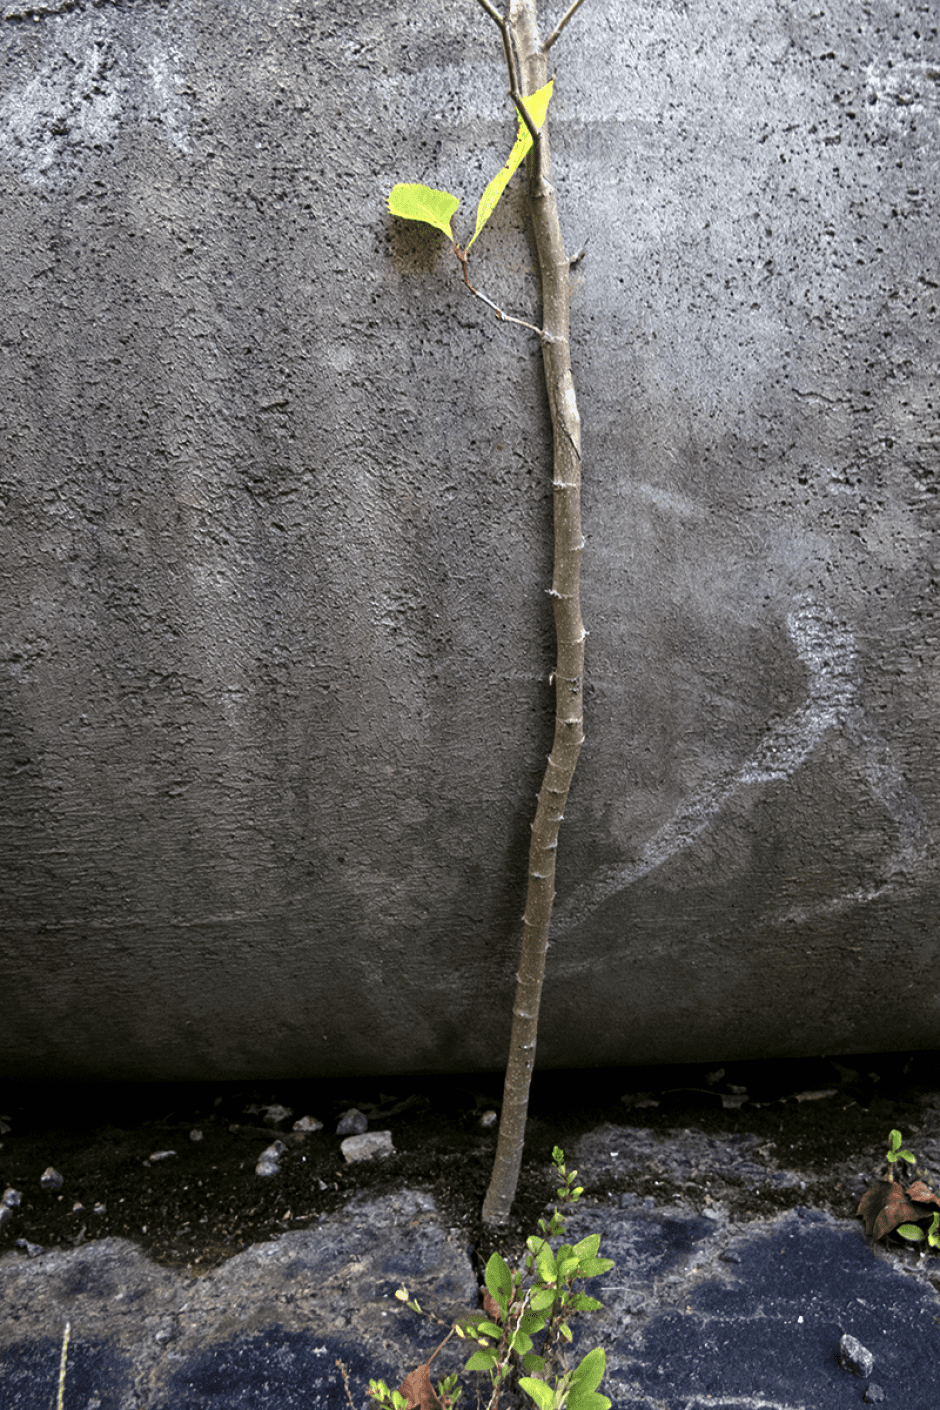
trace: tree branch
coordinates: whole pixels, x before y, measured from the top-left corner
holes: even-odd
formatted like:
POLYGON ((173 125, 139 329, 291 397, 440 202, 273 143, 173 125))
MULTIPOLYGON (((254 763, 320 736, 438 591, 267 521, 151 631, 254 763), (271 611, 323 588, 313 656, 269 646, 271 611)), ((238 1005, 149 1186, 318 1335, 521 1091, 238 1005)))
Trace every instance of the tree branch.
POLYGON ((546 54, 556 41, 570 20, 583 2, 583 0, 574 0, 574 2, 545 41, 543 46, 543 50, 546 54))

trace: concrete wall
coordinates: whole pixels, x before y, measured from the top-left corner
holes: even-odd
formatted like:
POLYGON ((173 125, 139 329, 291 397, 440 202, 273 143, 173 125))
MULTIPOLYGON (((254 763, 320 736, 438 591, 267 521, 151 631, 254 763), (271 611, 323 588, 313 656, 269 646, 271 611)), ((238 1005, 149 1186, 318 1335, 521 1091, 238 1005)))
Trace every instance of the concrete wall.
MULTIPOLYGON (((506 1052, 530 816, 552 732, 549 435, 537 339, 495 321, 464 289, 443 237, 390 219, 384 201, 395 180, 427 181, 465 196, 455 224, 466 239, 479 193, 514 137, 498 34, 472 0, 15 0, 0 7, 0 280, 2 284, 2 821, 0 825, 0 1065, 9 1074, 182 1078, 499 1068, 506 1052)), ((588 737, 561 835, 557 913, 539 1044, 544 1065, 584 1065, 935 1046, 938 1040, 938 632, 940 41, 934 3, 588 0, 554 51, 553 161, 568 246, 588 245, 573 279, 573 353, 584 424, 588 737)), ((538 293, 519 177, 474 251, 479 287, 516 314, 536 318, 538 293)))

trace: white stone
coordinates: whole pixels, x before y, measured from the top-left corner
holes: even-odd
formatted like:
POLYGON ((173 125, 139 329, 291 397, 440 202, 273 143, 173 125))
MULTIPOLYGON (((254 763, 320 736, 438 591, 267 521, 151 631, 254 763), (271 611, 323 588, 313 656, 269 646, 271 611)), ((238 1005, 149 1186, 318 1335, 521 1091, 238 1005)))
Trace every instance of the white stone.
POLYGON ((348 1137, 341 1142, 341 1151, 348 1164, 395 1154, 390 1130, 372 1132, 348 1137))

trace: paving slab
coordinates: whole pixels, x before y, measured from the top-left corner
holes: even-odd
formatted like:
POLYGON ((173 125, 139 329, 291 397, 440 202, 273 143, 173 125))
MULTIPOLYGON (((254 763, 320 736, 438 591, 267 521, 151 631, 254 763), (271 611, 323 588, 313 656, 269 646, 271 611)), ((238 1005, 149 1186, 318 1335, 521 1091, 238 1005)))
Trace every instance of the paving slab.
MULTIPOLYGON (((381 1198, 357 1198, 310 1229, 254 1246, 197 1279, 159 1266, 128 1240, 104 1239, 69 1251, 11 1252, 0 1259, 0 1409, 48 1410, 55 1402, 63 1327, 71 1324, 64 1410, 337 1410, 348 1405, 337 1360, 346 1364, 356 1406, 366 1406, 365 1386, 376 1375, 395 1385, 439 1343, 441 1331, 394 1300, 400 1284, 443 1319, 478 1304, 477 1280, 466 1236, 448 1226, 427 1191, 407 1188, 381 1198)), ((678 1205, 667 1188, 662 1200, 623 1193, 580 1206, 568 1216, 570 1237, 601 1233, 601 1253, 616 1260, 614 1270, 591 1284, 604 1310, 575 1323, 575 1355, 600 1344, 608 1355, 604 1389, 616 1410, 838 1410, 878 1403, 907 1410, 940 1410, 940 1300, 931 1279, 931 1268, 873 1248, 858 1223, 809 1207, 749 1220, 732 1217, 720 1202, 702 1211, 678 1205), (840 1341, 848 1333, 874 1357, 872 1374, 860 1378, 839 1364, 840 1341)), ((605 1127, 582 1142, 584 1166, 617 1159, 617 1128, 605 1127)), ((453 1343, 435 1361, 442 1374, 461 1365, 467 1352, 453 1343)), ((788 1179, 740 1151, 723 1154, 753 1160, 756 1177, 788 1179)))

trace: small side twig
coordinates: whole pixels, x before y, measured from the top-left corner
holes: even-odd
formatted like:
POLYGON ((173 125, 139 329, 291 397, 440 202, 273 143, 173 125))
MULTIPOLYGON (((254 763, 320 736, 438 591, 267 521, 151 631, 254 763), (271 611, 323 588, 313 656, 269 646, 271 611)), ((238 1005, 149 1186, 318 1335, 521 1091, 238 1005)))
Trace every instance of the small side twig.
POLYGON ((356 1410, 351 1394, 349 1385, 347 1368, 343 1362, 337 1358, 335 1363, 340 1370, 343 1380, 348 1401, 352 1410, 356 1410))
POLYGON ((542 340, 547 338, 551 341, 556 341, 545 330, 524 320, 506 314, 492 301, 472 284, 469 278, 469 262, 467 256, 454 241, 453 247, 455 253, 462 266, 464 282, 467 288, 495 312, 498 320, 517 324, 537 333, 542 340))
POLYGON ((478 0, 482 7, 499 28, 501 33, 510 81, 510 91, 516 91, 518 87, 518 76, 511 41, 509 26, 506 20, 502 17, 489 0, 478 0))
POLYGON ((532 139, 531 162, 531 178, 536 187, 541 183, 541 149, 540 132, 531 118, 520 90, 512 43, 510 26, 508 20, 498 12, 489 0, 478 0, 481 6, 498 27, 501 33, 510 81, 510 95, 518 112, 532 139))
POLYGON ((548 51, 556 41, 570 20, 583 2, 583 0, 574 0, 574 2, 545 41, 543 47, 544 53, 548 51))

